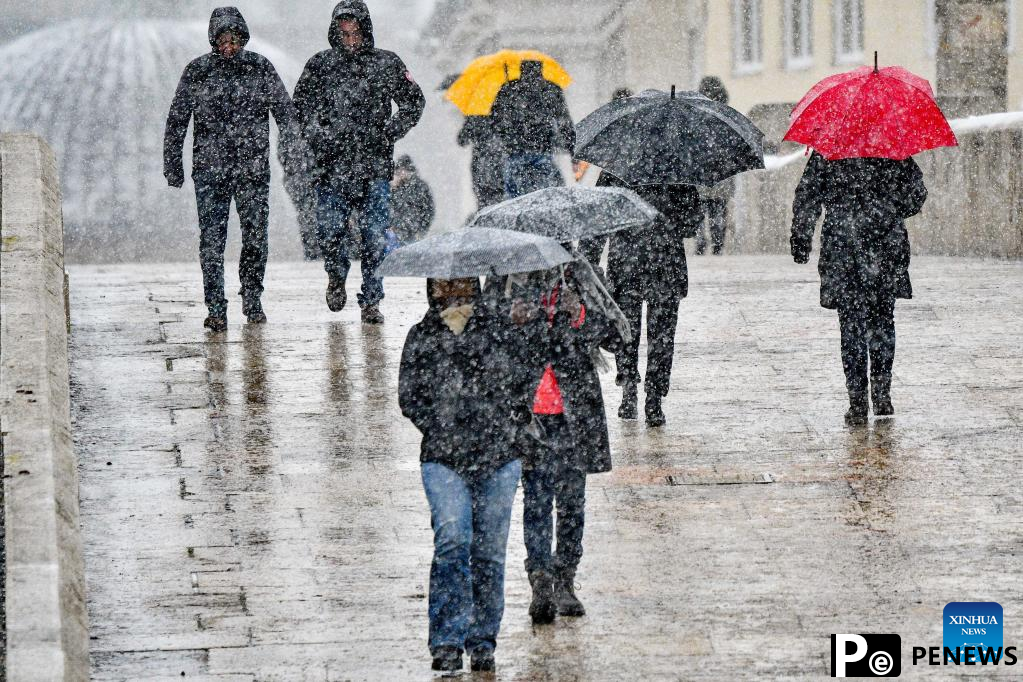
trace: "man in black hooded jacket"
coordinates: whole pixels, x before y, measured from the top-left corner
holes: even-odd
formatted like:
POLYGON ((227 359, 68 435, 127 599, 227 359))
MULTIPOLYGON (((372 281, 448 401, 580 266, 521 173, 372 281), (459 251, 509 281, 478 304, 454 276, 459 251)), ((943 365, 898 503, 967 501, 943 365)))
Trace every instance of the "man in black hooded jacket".
POLYGON ((213 331, 225 331, 227 302, 224 293, 224 256, 231 199, 235 201, 240 221, 243 241, 239 267, 243 299, 243 312, 252 324, 267 321, 260 304, 268 252, 269 184, 269 116, 271 112, 282 131, 293 122, 293 109, 288 92, 272 64, 261 55, 244 49, 251 35, 241 14, 235 7, 221 7, 212 12, 208 35, 213 50, 188 64, 180 80, 167 120, 164 144, 164 174, 170 186, 180 188, 184 185, 183 146, 190 119, 194 119, 192 176, 195 187, 200 228, 200 258, 208 316, 204 324, 213 331))
POLYGON ((376 48, 371 18, 366 4, 360 0, 342 0, 333 10, 328 37, 331 48, 311 57, 295 89, 295 104, 304 135, 314 155, 313 176, 317 194, 318 235, 328 277, 327 304, 332 311, 341 311, 347 300, 345 285, 350 265, 345 236, 349 217, 354 209, 360 209, 362 288, 359 298, 363 323, 379 324, 384 320, 378 306, 384 295, 382 281, 374 272, 382 260, 386 243, 385 232, 390 222, 390 183, 393 173, 394 144, 418 123, 425 105, 425 97, 401 59, 394 53, 376 48), (397 104, 399 110, 392 114, 392 103, 397 104))

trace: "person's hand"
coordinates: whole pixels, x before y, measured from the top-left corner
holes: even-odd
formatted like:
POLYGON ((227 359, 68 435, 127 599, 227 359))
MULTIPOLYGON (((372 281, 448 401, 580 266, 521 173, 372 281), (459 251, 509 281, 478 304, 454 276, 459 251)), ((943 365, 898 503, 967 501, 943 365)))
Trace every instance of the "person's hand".
POLYGON ((794 252, 793 255, 794 262, 798 264, 807 264, 809 261, 809 253, 794 252))
POLYGON ((177 188, 181 188, 184 184, 184 173, 175 171, 165 171, 165 177, 170 187, 177 188))
POLYGON ((523 326, 533 319, 536 311, 535 306, 530 305, 520 299, 516 299, 512 304, 510 314, 512 322, 518 326, 523 326))

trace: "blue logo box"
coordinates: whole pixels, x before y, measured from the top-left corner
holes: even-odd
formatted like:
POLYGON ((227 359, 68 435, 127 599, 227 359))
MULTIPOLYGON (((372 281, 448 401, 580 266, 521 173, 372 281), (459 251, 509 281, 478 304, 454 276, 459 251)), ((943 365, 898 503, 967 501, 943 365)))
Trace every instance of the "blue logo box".
POLYGON ((960 650, 960 663, 972 662, 981 663, 981 649, 986 658, 988 649, 993 649, 994 658, 988 657, 988 662, 992 663, 1000 657, 1003 644, 1003 607, 995 602, 950 602, 943 609, 943 646, 954 655, 958 646, 960 650), (968 656, 965 647, 976 647, 968 656))

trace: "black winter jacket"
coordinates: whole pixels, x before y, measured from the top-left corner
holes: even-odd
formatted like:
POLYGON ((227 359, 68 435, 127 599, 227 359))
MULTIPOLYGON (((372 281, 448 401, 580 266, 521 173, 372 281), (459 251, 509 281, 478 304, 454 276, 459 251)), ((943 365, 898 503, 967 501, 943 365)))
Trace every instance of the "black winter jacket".
POLYGON ((605 238, 584 241, 580 248, 591 264, 597 264, 606 240, 610 241, 607 276, 611 286, 610 290, 617 300, 625 295, 646 299, 657 298, 680 299, 688 295, 688 275, 684 238, 692 237, 703 219, 698 190, 690 185, 668 185, 630 186, 606 172, 602 172, 596 186, 621 187, 631 189, 660 212, 663 217, 652 226, 641 230, 626 230, 605 238))
POLYGON ((492 107, 491 118, 494 132, 508 154, 537 153, 551 155, 559 148, 571 152, 575 144, 575 132, 562 90, 556 85, 542 78, 542 71, 530 68, 530 62, 523 62, 521 78, 505 83, 501 88, 492 107))
POLYGON ((505 315, 500 315, 490 305, 478 300, 473 315, 461 335, 456 336, 442 322, 439 305, 432 303, 424 319, 410 330, 405 343, 399 373, 399 402, 402 412, 422 432, 421 461, 440 463, 467 477, 488 475, 520 456, 521 430, 529 423, 532 394, 535 384, 535 369, 524 362, 531 339, 529 330, 515 327, 505 315))
POLYGON ((331 49, 320 52, 308 61, 296 87, 294 98, 303 134, 313 153, 313 180, 343 192, 361 192, 371 180, 390 179, 393 174, 394 143, 406 135, 418 122, 425 106, 425 97, 401 59, 392 52, 375 48, 372 22, 366 4, 360 0, 343 0, 334 9, 328 34, 331 49), (363 48, 352 54, 343 47, 337 26, 338 17, 350 15, 359 21, 364 37, 363 48), (392 114, 392 102, 398 105, 398 111, 392 114))
POLYGON ((830 161, 814 152, 808 162, 795 193, 790 251, 797 262, 806 262, 812 249, 813 234, 822 211, 826 213, 821 235, 821 252, 818 268, 821 278, 821 306, 834 309, 852 305, 858 306, 877 298, 912 298, 912 289, 908 270, 910 262, 910 244, 904 221, 921 210, 928 194, 921 170, 912 159, 901 161, 876 158, 867 158, 830 161))
MULTIPOLYGON (((167 119, 164 142, 164 174, 172 186, 181 186, 184 180, 183 146, 190 120, 194 118, 192 175, 212 173, 222 178, 239 177, 264 182, 269 182, 269 112, 273 114, 279 128, 284 129, 292 123, 293 107, 285 86, 271 63, 261 55, 242 49, 232 59, 224 57, 212 51, 187 64, 179 83, 167 119)), ((250 33, 240 12, 231 6, 215 10, 210 18, 209 41, 213 47, 217 37, 226 30, 236 30, 247 44, 250 33)))

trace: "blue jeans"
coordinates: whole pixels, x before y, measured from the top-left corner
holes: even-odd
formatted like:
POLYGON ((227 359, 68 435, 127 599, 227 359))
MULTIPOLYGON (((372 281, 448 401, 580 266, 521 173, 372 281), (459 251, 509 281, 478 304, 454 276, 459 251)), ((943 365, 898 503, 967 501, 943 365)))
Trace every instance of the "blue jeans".
POLYGON ((506 157, 504 169, 505 199, 511 199, 540 189, 565 185, 562 176, 551 155, 544 154, 530 153, 510 155, 506 157))
POLYGON ((536 453, 530 466, 523 473, 523 531, 527 555, 525 566, 527 573, 542 572, 575 572, 583 553, 582 541, 584 532, 586 471, 581 463, 564 416, 537 416, 547 433, 548 443, 544 445, 536 444, 536 453), (556 555, 551 551, 554 538, 553 513, 555 505, 557 510, 556 536, 557 540, 556 555))
POLYGON ((431 524, 434 531, 434 555, 431 567, 429 595, 429 647, 432 654, 444 646, 470 651, 486 648, 494 649, 504 610, 504 570, 512 506, 521 471, 521 464, 516 459, 484 479, 467 479, 442 464, 426 463, 422 464, 422 480, 431 510, 431 524))
POLYGON ((356 201, 328 187, 317 187, 317 235, 324 260, 324 267, 331 279, 342 280, 347 278, 351 264, 348 249, 347 235, 349 219, 354 208, 360 209, 359 222, 362 245, 361 253, 362 291, 358 297, 359 305, 363 307, 378 304, 384 297, 382 280, 374 274, 383 259, 386 242, 385 232, 390 225, 390 183, 386 180, 374 180, 369 184, 366 196, 356 201))

